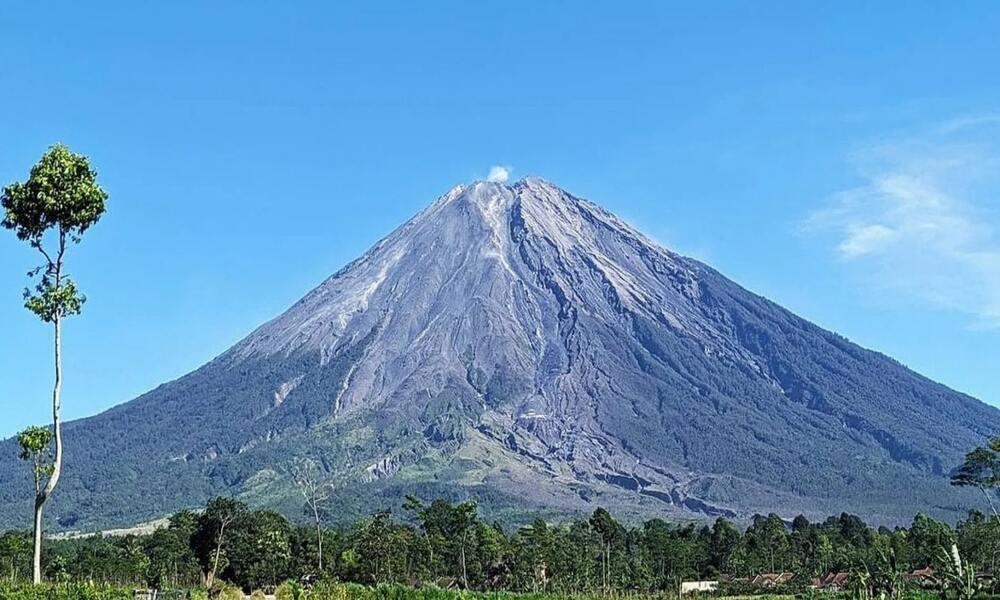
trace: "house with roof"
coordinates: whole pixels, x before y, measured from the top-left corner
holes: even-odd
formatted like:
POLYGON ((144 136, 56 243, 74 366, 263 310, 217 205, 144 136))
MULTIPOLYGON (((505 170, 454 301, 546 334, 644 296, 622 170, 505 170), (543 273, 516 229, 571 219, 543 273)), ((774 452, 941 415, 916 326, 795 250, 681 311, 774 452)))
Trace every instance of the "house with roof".
POLYGON ((932 566, 928 566, 921 569, 917 569, 905 575, 904 578, 907 582, 915 584, 924 587, 932 586, 937 584, 936 571, 932 566))
POLYGON ((849 582, 850 576, 848 572, 829 572, 821 577, 812 579, 810 587, 814 589, 833 592, 842 590, 846 588, 849 582))
POLYGON ((716 580, 706 580, 704 581, 683 581, 680 585, 680 594, 685 595, 693 593, 709 593, 717 591, 720 582, 716 580))
POLYGON ((772 587, 789 584, 794 578, 794 574, 789 572, 781 572, 779 573, 765 573, 754 576, 750 580, 750 584, 757 587, 772 587))

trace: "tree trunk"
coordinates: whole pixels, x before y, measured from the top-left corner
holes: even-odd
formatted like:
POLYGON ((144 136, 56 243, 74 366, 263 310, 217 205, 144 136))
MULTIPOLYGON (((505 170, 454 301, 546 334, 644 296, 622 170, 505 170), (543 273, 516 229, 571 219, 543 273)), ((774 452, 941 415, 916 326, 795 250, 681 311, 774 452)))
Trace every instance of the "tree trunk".
POLYGON ((34 541, 33 552, 33 583, 37 585, 41 583, 41 558, 42 536, 42 521, 44 501, 40 496, 36 497, 34 512, 34 530, 33 537, 34 541))
POLYGON ((321 575, 324 569, 323 564, 323 542, 322 529, 318 524, 317 528, 318 544, 318 557, 319 569, 321 575))
POLYGON ((33 572, 33 582, 37 584, 41 582, 42 573, 41 568, 41 557, 43 530, 42 512, 44 504, 53 492, 59 480, 61 473, 62 455, 61 414, 62 369, 61 348, 61 316, 57 313, 54 318, 54 348, 55 378, 52 399, 52 407, 55 450, 52 470, 44 489, 36 495, 34 527, 33 572))
POLYGON ((986 499, 995 519, 1000 520, 1000 514, 999 514, 991 496, 988 489, 985 486, 981 485, 979 487, 986 499))
POLYGON ((225 521, 220 524, 219 538, 218 537, 216 550, 214 556, 212 569, 211 570, 206 578, 206 588, 211 589, 217 575, 223 541, 224 532, 226 525, 225 521))
POLYGON ((607 595, 608 584, 609 560, 609 552, 607 544, 602 551, 602 594, 607 595))
POLYGON ((467 590, 469 589, 468 582, 466 564, 466 551, 465 547, 466 543, 466 535, 467 534, 463 533, 463 537, 461 549, 462 576, 463 584, 463 589, 467 590))
POLYGON ((53 391, 53 418, 55 453, 52 472, 45 489, 45 495, 43 501, 48 499, 54 490, 60 478, 61 472, 63 448, 61 430, 61 402, 62 380, 61 323, 61 316, 56 315, 54 322, 55 336, 55 381, 53 391))
POLYGON ((321 523, 318 511, 314 506, 314 515, 316 523, 316 527, 318 544, 318 565, 319 571, 318 576, 321 576, 323 569, 323 544, 321 523))

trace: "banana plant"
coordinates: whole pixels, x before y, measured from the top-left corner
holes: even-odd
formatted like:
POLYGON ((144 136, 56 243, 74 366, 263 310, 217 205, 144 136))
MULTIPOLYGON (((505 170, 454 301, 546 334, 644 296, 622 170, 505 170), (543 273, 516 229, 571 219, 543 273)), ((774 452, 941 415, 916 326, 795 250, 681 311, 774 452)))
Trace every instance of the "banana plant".
POLYGON ((944 567, 940 579, 942 587, 942 591, 946 596, 949 592, 953 592, 957 600, 970 600, 982 591, 982 586, 976 577, 974 567, 963 565, 957 544, 952 544, 950 552, 945 548, 941 547, 941 563, 944 567))

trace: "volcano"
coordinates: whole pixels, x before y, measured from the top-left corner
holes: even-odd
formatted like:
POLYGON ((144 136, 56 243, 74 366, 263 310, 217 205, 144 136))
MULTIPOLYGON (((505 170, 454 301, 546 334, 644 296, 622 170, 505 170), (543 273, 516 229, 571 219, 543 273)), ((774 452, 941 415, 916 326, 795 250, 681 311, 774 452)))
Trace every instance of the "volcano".
MULTIPOLYGON (((746 518, 755 513, 818 516, 849 511, 881 524, 908 521, 917 511, 952 519, 978 504, 972 493, 948 486, 948 473, 968 450, 1000 430, 1000 411, 915 373, 893 360, 823 329, 740 287, 702 263, 662 248, 605 210, 539 178, 512 183, 480 182, 454 188, 275 318, 202 368, 99 415, 66 424, 66 471, 48 513, 63 530, 133 524, 201 504, 215 495, 231 495, 298 515, 302 505, 289 473, 292 462, 310 461, 336 491, 337 516, 344 519, 398 504, 404 495, 474 499, 498 519, 569 515, 605 506, 627 517, 746 518)), ((28 474, 9 439, 0 446, 0 526, 26 526, 30 507, 28 474)))

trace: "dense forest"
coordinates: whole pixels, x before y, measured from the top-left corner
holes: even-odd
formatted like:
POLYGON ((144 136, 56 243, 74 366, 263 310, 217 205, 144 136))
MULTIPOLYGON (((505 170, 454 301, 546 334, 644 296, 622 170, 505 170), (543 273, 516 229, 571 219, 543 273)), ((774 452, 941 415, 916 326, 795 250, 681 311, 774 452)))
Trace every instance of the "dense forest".
MULTIPOLYGON (((165 526, 145 535, 46 540, 44 571, 48 581, 102 583, 159 588, 219 587, 226 581, 248 590, 265 589, 285 581, 335 580, 367 584, 430 584, 471 589, 561 593, 675 591, 682 580, 721 579, 733 586, 749 586, 754 576, 785 571, 794 575, 786 586, 806 588, 814 578, 841 571, 877 592, 905 587, 912 571, 932 566, 942 579, 954 566, 954 547, 969 573, 992 574, 1000 551, 997 520, 973 512, 955 527, 919 514, 908 528, 872 528, 856 515, 842 514, 814 524, 800 515, 789 523, 775 514, 755 516, 745 530, 720 517, 713 524, 671 523, 656 519, 628 527, 600 508, 588 518, 557 525, 538 520, 513 532, 479 518, 476 503, 438 500, 425 504, 411 497, 398 513, 382 512, 358 521, 344 530, 294 524, 273 511, 253 509, 233 499, 217 498, 202 511, 176 513, 165 526)), ((13 530, 0 536, 0 567, 9 581, 30 575, 30 536, 13 530)), ((979 587, 991 585, 979 576, 979 587)))

